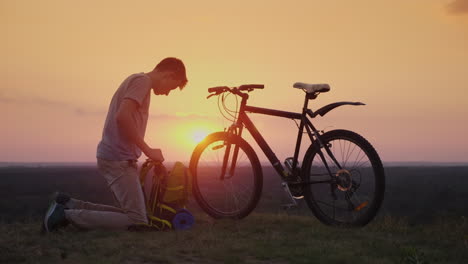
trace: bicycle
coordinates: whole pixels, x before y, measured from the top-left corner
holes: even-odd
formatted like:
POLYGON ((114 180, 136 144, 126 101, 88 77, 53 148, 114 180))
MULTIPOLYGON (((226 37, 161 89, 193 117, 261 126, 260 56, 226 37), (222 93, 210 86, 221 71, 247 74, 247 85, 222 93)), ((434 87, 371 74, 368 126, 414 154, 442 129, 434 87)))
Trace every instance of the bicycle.
POLYGON ((204 211, 213 218, 227 218, 240 219, 246 217, 256 206, 262 193, 263 177, 262 168, 257 155, 249 143, 241 137, 244 127, 248 130, 282 180, 282 186, 292 201, 287 207, 297 205, 296 200, 303 198, 314 215, 324 224, 338 226, 364 226, 374 218, 383 201, 385 186, 385 176, 381 160, 373 147, 365 138, 354 132, 346 130, 334 130, 326 132, 316 129, 310 120, 318 115, 323 116, 335 108, 344 105, 365 105, 360 102, 338 102, 329 104, 315 111, 308 108, 309 101, 317 98, 318 94, 330 91, 329 84, 314 84, 296 83, 292 86, 306 92, 302 113, 297 113, 246 105, 250 93, 256 89, 263 89, 264 85, 252 84, 235 87, 220 86, 207 89, 210 94, 207 98, 218 95, 218 108, 221 100, 225 108, 224 99, 231 94, 242 99, 237 111, 232 115, 233 123, 227 130, 210 134, 196 146, 192 154, 189 167, 193 177, 193 193, 197 202, 204 211), (300 121, 294 156, 286 159, 283 166, 246 113, 255 113, 291 119, 300 121), (298 158, 303 134, 307 134, 311 142, 304 156, 300 168, 298 158))

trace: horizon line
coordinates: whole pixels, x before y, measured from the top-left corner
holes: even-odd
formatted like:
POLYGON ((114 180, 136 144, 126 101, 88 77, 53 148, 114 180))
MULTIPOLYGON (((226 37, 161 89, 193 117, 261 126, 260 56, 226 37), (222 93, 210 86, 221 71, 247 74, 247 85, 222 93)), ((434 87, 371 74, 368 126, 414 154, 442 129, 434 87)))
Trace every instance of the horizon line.
MULTIPOLYGON (((20 165, 18 166, 28 166, 47 165, 51 166, 55 165, 62 166, 85 165, 89 166, 92 165, 96 165, 96 161, 0 161, 0 167, 20 165)), ((394 166, 409 165, 413 166, 432 165, 457 165, 468 166, 468 161, 382 161, 384 166, 394 166)), ((261 166, 271 166, 271 163, 267 161, 260 161, 261 166)), ((169 160, 164 162, 171 164, 181 160, 169 160)), ((188 167, 189 161, 180 161, 188 167)), ((146 160, 139 160, 138 163, 142 164, 146 160)))

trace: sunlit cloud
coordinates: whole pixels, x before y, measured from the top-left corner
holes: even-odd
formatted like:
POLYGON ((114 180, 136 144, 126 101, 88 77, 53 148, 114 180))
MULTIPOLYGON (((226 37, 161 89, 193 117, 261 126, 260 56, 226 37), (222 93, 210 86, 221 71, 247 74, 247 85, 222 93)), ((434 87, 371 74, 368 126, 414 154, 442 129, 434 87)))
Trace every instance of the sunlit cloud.
POLYGON ((79 107, 64 101, 52 100, 40 97, 9 97, 0 95, 0 105, 3 104, 29 105, 34 105, 49 108, 60 109, 63 111, 68 111, 81 116, 88 115, 103 115, 107 114, 103 111, 97 110, 87 110, 82 107, 79 107))
POLYGON ((0 104, 13 103, 13 99, 11 98, 4 97, 0 96, 0 104))
POLYGON ((454 0, 454 1, 446 5, 448 11, 450 14, 459 15, 467 15, 468 13, 468 0, 454 0))
MULTIPOLYGON (((75 105, 64 101, 54 100, 38 97, 8 97, 0 94, 0 105, 5 104, 28 105, 33 105, 70 112, 76 115, 83 116, 107 116, 107 110, 101 109, 97 109, 87 108, 80 106, 75 105)), ((167 120, 206 120, 214 117, 215 116, 210 116, 198 114, 190 112, 177 112, 174 114, 150 114, 148 119, 167 120)))
POLYGON ((98 115, 101 116, 106 114, 106 112, 97 110, 94 111, 90 110, 86 110, 82 108, 74 107, 73 106, 74 113, 81 116, 88 116, 92 115, 94 116, 98 115))
POLYGON ((150 114, 149 117, 151 119, 167 119, 176 120, 174 119, 181 120, 189 120, 206 119, 213 118, 213 116, 202 115, 193 113, 189 113, 177 112, 174 114, 169 114, 171 115, 165 114, 150 114))

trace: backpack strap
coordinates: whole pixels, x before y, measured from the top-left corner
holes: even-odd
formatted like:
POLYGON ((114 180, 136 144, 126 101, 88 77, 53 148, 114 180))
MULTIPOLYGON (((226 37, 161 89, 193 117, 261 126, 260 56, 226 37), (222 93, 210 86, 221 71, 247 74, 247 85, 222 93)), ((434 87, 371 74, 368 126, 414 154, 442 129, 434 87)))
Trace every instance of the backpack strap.
POLYGON ((161 203, 157 205, 162 209, 165 209, 175 214, 177 211, 173 208, 167 205, 161 203))
POLYGON ((151 222, 150 226, 154 227, 160 230, 171 229, 172 229, 172 225, 169 221, 153 216, 151 216, 149 217, 151 222))
POLYGON ((184 189, 184 185, 178 185, 180 186, 172 187, 166 187, 165 189, 168 191, 175 191, 184 189))
POLYGON ((149 207, 150 209, 151 207, 151 215, 153 215, 156 210, 156 208, 164 196, 165 192, 165 188, 164 188, 167 176, 167 171, 165 167, 162 163, 158 162, 153 162, 154 164, 154 168, 155 182, 154 182, 150 197, 154 198, 149 207))

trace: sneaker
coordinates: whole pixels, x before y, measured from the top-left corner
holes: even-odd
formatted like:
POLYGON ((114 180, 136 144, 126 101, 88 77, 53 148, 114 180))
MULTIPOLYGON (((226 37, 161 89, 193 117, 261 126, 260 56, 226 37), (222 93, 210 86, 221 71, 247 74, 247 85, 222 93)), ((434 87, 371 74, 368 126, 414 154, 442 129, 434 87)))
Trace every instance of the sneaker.
POLYGON ((44 218, 43 227, 43 231, 48 233, 53 231, 68 224, 68 220, 66 220, 65 215, 65 211, 64 206, 54 201, 50 204, 50 205, 48 209, 44 218))
POLYGON ((54 201, 59 204, 63 205, 66 208, 64 209, 68 209, 66 205, 70 200, 71 198, 68 194, 60 192, 56 191, 58 192, 53 193, 51 197, 51 200, 54 201))

